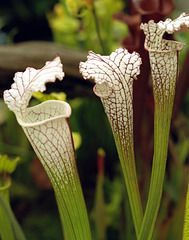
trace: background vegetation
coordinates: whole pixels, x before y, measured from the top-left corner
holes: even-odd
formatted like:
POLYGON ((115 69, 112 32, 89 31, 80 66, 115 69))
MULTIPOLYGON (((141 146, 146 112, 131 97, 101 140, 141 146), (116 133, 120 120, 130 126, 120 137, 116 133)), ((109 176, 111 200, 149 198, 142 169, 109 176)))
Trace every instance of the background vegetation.
MULTIPOLYGON (((139 30, 139 24, 152 18, 157 21, 168 16, 177 17, 184 8, 187 12, 187 1, 175 4, 170 1, 163 1, 167 7, 153 4, 150 0, 147 5, 140 5, 139 1, 114 0, 75 0, 56 0, 46 1, 20 0, 16 1, 4 0, 0 4, 0 45, 31 40, 42 40, 55 42, 85 52, 89 49, 102 54, 109 54, 119 46, 124 46, 131 51, 135 50, 139 52, 143 59, 143 68, 140 76, 134 86, 134 114, 135 147, 140 188, 143 199, 143 205, 145 206, 150 177, 153 148, 153 98, 149 70, 149 64, 147 54, 143 48, 144 37, 139 30)), ((106 239, 110 240, 125 239, 134 239, 133 226, 125 189, 120 169, 119 162, 111 131, 105 114, 99 99, 92 95, 92 85, 89 85, 86 96, 79 96, 75 93, 69 94, 73 89, 59 88, 54 90, 63 91, 68 95, 67 101, 71 104, 73 111, 70 121, 72 130, 78 132, 83 140, 76 152, 79 171, 91 223, 93 235, 95 236, 95 223, 98 209, 96 207, 97 199, 102 198, 104 205, 103 215, 105 219, 105 225, 106 239), (97 164, 99 148, 103 148, 106 153, 104 167, 104 176, 100 196, 96 192, 98 169, 97 164)), ((11 198, 11 204, 15 214, 23 229, 28 240, 33 239, 47 240, 62 239, 61 227, 53 191, 47 177, 22 131, 18 125, 12 112, 10 112, 1 99, 0 104, 0 154, 6 154, 10 157, 19 156, 21 159, 16 170, 12 175, 11 198)), ((182 233, 189 158, 189 77, 188 60, 189 32, 176 34, 174 38, 185 43, 186 46, 180 57, 180 74, 175 102, 169 145, 168 159, 163 198, 154 239, 181 239, 182 233)), ((39 100, 34 98, 31 104, 36 104, 39 100)), ((0 82, 1 91, 5 90, 0 82)), ((73 78, 73 83, 77 84, 73 78)))

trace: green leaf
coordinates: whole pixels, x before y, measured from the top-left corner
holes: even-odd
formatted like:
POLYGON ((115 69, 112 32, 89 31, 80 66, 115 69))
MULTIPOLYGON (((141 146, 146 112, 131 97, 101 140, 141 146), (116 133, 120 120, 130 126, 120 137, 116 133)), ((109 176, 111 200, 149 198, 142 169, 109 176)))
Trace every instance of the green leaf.
MULTIPOLYGON (((6 213, 6 212, 3 207, 1 203, 0 205, 0 238, 3 240, 14 240, 14 235, 11 224, 6 213)), ((1 176, 0 181, 0 193, 2 196, 2 197, 9 208, 10 208, 9 201, 9 189, 11 184, 11 180, 12 179, 1 176)))
POLYGON ((12 160, 6 155, 0 155, 0 173, 4 172, 7 173, 12 174, 10 173, 14 172, 15 169, 18 163, 18 162, 20 159, 21 158, 17 157, 16 158, 12 160))
POLYGON ((37 99, 41 102, 43 102, 49 100, 55 100, 66 101, 66 94, 63 92, 58 92, 60 93, 53 92, 49 94, 45 94, 41 92, 34 92, 33 94, 33 98, 34 97, 37 99))
POLYGON ((3 180, 1 176, 0 187, 0 234, 1 240, 25 240, 25 238, 21 228, 20 227, 14 215, 10 206, 9 199, 9 189, 11 185, 11 178, 6 176, 3 180))
POLYGON ((72 134, 74 145, 75 150, 76 150, 80 147, 82 142, 82 138, 80 134, 81 133, 76 132, 72 132, 72 134))

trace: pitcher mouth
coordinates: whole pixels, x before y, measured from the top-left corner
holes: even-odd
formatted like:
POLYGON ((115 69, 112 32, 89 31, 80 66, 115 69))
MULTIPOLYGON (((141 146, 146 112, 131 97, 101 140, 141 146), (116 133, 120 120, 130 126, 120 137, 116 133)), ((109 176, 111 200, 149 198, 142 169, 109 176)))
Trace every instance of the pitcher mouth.
POLYGON ((180 52, 183 48, 185 45, 184 43, 176 41, 169 40, 163 39, 163 40, 167 47, 171 48, 169 49, 165 49, 167 48, 160 50, 161 49, 157 49, 148 47, 147 46, 146 42, 144 46, 145 50, 147 50, 149 52, 166 53, 168 53, 176 51, 180 52))
POLYGON ((49 100, 42 103, 32 107, 26 108, 23 112, 22 110, 21 116, 16 116, 18 123, 23 127, 33 127, 44 124, 45 123, 59 119, 66 119, 70 117, 71 115, 71 109, 70 105, 66 102, 58 100, 49 100), (37 115, 37 119, 36 117, 37 115))

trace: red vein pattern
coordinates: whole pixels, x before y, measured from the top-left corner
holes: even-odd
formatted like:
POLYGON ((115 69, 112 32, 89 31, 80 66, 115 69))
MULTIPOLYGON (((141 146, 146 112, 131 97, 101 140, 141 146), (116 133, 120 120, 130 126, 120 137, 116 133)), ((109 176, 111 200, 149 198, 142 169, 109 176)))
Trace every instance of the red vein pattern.
POLYGON ((104 106, 105 111, 109 119, 115 138, 120 140, 122 147, 126 148, 127 145, 132 143, 133 135, 133 81, 137 76, 140 72, 141 59, 138 53, 134 52, 131 55, 125 48, 119 48, 109 56, 103 56, 94 53, 90 51, 86 62, 80 62, 80 71, 85 79, 93 78, 96 84, 94 88, 95 94, 100 97, 102 102, 104 106))
POLYGON ((29 108, 27 109, 26 114, 25 123, 29 123, 22 126, 29 140, 38 156, 42 159, 44 165, 48 165, 48 169, 46 169, 49 174, 54 174, 59 179, 64 178, 65 185, 69 182, 68 179, 73 178, 73 174, 76 169, 75 162, 75 157, 70 130, 67 120, 62 114, 65 110, 65 107, 70 108, 68 104, 64 102, 58 101, 48 101, 35 107, 29 108), (48 109, 48 112, 45 110, 48 109))

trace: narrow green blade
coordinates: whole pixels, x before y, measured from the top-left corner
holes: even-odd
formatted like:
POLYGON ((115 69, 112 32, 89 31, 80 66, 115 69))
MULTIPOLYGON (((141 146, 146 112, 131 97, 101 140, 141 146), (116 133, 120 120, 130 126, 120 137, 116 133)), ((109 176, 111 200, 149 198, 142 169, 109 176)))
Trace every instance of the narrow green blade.
POLYGON ((19 240, 26 240, 26 239, 22 230, 13 213, 9 205, 5 200, 3 197, 1 191, 0 194, 0 214, 2 214, 0 218, 0 224, 1 224, 0 228, 0 232, 2 236, 2 240, 10 240, 14 239, 19 240), (12 229, 10 229, 10 227, 11 225, 12 229), (3 216, 4 214, 4 218, 2 218, 3 216), (1 221, 2 220, 4 221, 1 221))

